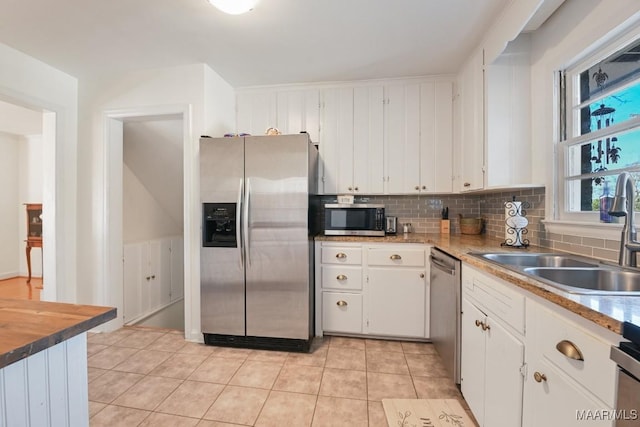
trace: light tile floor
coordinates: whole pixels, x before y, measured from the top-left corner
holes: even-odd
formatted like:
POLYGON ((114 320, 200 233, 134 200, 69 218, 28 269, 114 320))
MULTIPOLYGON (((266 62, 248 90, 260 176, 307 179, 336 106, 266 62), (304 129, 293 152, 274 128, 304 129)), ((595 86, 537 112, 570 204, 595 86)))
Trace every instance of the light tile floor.
POLYGON ((351 426, 387 426, 381 400, 385 398, 457 398, 468 411, 467 405, 453 382, 447 378, 441 360, 431 344, 341 337, 325 337, 314 341, 312 352, 308 354, 216 347, 184 341, 181 331, 148 328, 126 327, 107 334, 89 334, 88 347, 90 422, 91 427, 110 426, 202 426, 215 427, 244 425, 249 426, 351 426))

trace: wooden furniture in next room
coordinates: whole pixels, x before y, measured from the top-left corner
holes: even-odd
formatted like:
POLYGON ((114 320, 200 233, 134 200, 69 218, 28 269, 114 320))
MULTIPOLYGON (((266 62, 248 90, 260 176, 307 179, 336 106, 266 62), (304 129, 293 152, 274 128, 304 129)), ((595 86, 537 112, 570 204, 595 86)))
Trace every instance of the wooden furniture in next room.
POLYGON ((26 252, 26 256, 28 271, 28 277, 27 284, 31 281, 32 272, 31 267, 31 248, 35 247, 42 248, 42 204, 25 204, 27 217, 27 229, 26 252))

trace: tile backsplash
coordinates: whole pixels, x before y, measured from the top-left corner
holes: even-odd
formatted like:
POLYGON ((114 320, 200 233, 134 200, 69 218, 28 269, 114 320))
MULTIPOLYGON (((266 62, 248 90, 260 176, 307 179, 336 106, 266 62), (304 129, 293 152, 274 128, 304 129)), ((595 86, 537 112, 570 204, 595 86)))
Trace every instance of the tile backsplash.
MULTIPOLYGON (((415 233, 440 233, 441 212, 444 207, 448 207, 452 234, 460 234, 459 214, 466 218, 475 218, 480 217, 484 219, 484 234, 501 240, 505 240, 505 203, 514 199, 528 204, 524 213, 528 221, 527 234, 523 236, 530 244, 610 261, 618 261, 619 241, 558 234, 546 232, 542 221, 545 216, 545 188, 531 188, 480 194, 369 196, 356 196, 355 202, 380 203, 385 205, 387 215, 398 217, 398 228, 402 230, 402 224, 411 223, 415 233)), ((322 203, 335 203, 335 196, 321 196, 322 203)))

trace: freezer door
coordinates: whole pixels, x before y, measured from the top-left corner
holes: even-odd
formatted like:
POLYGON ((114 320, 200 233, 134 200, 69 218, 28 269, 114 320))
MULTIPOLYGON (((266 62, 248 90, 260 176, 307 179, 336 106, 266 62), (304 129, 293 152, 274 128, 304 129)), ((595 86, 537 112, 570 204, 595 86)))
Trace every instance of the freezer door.
MULTIPOLYGON (((201 241, 200 263, 201 267, 201 325, 203 333, 245 336, 245 290, 243 260, 240 230, 237 226, 238 237, 236 247, 205 247, 201 241)), ((202 204, 211 203, 235 203, 236 224, 240 224, 240 217, 242 197, 244 164, 244 147, 242 138, 203 138, 200 142, 200 191, 202 204)), ((204 234, 201 229, 201 238, 204 239, 204 234)))
POLYGON ((246 187, 244 203, 245 254, 246 278, 247 336, 299 339, 310 339, 310 295, 308 215, 309 143, 307 135, 286 135, 284 136, 251 137, 245 138, 245 165, 246 187))

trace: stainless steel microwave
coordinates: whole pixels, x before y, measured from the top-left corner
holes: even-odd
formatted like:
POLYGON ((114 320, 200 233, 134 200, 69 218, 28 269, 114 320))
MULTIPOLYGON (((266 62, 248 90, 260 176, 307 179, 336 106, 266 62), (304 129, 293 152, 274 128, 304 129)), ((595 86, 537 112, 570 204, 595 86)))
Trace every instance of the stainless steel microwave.
POLYGON ((330 235, 353 236, 385 236, 385 209, 384 205, 378 204, 325 204, 324 235, 330 235))

